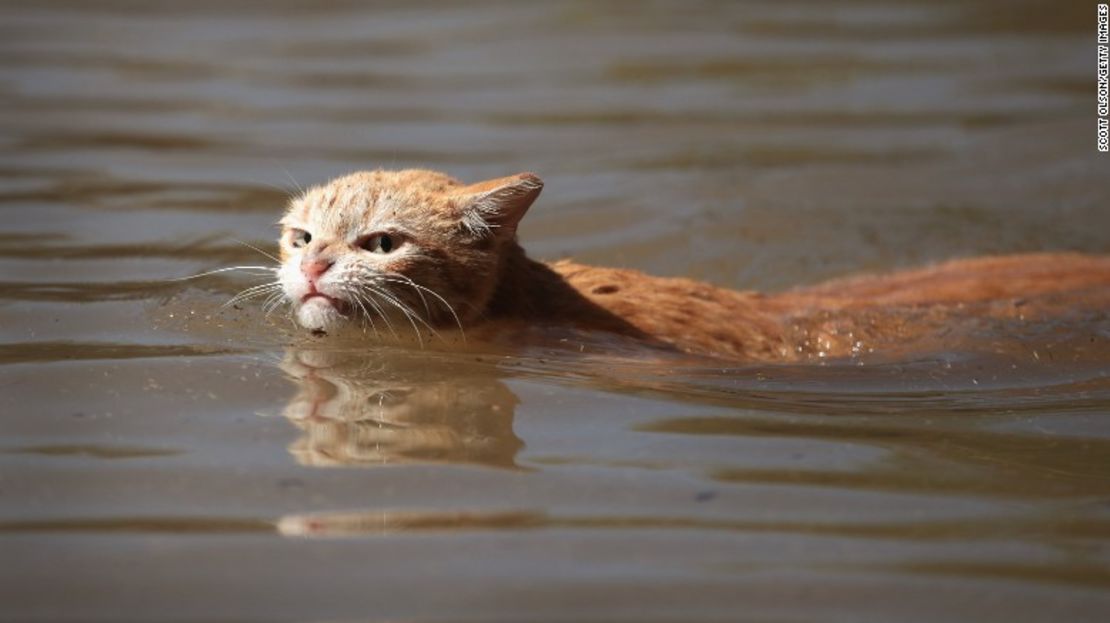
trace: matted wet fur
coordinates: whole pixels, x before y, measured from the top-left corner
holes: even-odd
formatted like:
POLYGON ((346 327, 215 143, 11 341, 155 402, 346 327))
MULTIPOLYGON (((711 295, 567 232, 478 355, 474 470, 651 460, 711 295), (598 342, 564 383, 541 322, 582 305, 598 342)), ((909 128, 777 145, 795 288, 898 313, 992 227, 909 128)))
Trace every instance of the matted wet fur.
POLYGON ((313 188, 291 202, 282 222, 280 283, 300 326, 323 333, 351 324, 365 324, 378 336, 414 335, 421 340, 468 334, 472 336, 523 335, 521 327, 545 326, 604 332, 685 353, 741 360, 786 361, 808 356, 841 357, 856 353, 865 337, 870 347, 914 338, 951 318, 986 316, 1035 320, 1077 309, 1104 311, 1110 301, 1110 258, 1069 253, 1045 253, 958 260, 912 271, 839 280, 776 294, 735 291, 688 279, 656 277, 632 270, 588 266, 565 260, 545 264, 528 258, 516 239, 517 226, 544 186, 535 174, 525 173, 468 185, 441 173, 426 170, 356 172, 313 188))

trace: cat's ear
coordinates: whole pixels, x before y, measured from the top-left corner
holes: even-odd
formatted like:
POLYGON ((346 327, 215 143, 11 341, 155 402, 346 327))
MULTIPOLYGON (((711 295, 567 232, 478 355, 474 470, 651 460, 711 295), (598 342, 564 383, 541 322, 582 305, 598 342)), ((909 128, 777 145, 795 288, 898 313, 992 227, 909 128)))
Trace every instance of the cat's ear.
POLYGON ((543 181, 533 173, 521 173, 516 175, 481 182, 459 189, 460 225, 463 229, 474 235, 484 236, 491 233, 499 237, 510 237, 514 235, 518 224, 543 189, 543 181))

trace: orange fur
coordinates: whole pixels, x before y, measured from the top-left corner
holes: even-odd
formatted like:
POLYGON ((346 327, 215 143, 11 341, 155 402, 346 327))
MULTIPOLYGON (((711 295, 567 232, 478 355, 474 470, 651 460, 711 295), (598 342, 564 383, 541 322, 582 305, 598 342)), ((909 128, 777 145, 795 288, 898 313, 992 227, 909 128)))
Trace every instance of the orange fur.
MULTIPOLYGON (((437 327, 482 327, 487 335, 501 327, 558 326, 610 333, 683 352, 739 360, 790 361, 816 353, 825 358, 853 355, 865 337, 870 344, 897 343, 957 317, 1036 317, 1081 308, 1105 311, 1110 300, 1110 258, 1059 252, 957 260, 931 267, 886 275, 854 277, 775 294, 734 291, 687 279, 654 277, 632 270, 584 266, 567 260, 546 264, 529 259, 516 240, 516 226, 543 187, 539 178, 529 173, 468 185, 433 171, 356 173, 311 190, 295 202, 283 219, 282 256, 287 263, 327 259, 356 275, 401 274, 427 290, 399 283, 372 282, 377 289, 387 289, 376 314, 417 323, 406 314, 421 309, 420 320, 437 327), (405 245, 389 254, 367 255, 357 241, 382 232, 394 234, 405 245), (313 230, 313 242, 302 249, 290 245, 291 230, 313 230), (436 293, 431 305, 422 292, 436 293)), ((360 295, 355 287, 335 287, 327 293, 341 299, 360 295)))

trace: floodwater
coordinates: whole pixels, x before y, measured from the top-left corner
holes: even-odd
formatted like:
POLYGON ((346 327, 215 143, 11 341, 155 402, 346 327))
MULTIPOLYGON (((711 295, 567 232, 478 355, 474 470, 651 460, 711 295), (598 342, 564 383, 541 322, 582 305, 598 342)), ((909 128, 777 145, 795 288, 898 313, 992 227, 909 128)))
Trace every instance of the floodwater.
POLYGON ((548 184, 520 231, 532 254, 701 278, 734 288, 778 289, 840 275, 984 253, 1053 249, 1110 252, 1110 160, 1095 152, 1095 4, 1079 2, 520 3, 190 2, 75 1, 0 5, 0 618, 11 620, 552 621, 1096 621, 1110 612, 1110 320, 1101 312, 1022 329, 988 326, 958 349, 874 361, 816 362, 811 365, 660 364, 621 353, 526 350, 507 354, 341 344, 299 337, 280 312, 266 317, 259 302, 221 308, 250 278, 171 279, 223 266, 267 261, 246 244, 273 251, 276 220, 290 191, 359 168, 425 166, 471 181, 532 169, 548 184))

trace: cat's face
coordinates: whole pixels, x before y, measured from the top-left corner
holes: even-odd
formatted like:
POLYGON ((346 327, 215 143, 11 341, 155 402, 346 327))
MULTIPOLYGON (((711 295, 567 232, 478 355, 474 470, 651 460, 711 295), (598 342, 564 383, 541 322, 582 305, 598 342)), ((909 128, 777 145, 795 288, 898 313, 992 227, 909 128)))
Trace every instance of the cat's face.
POLYGON ((357 172, 309 190, 292 202, 282 221, 280 282, 300 325, 313 330, 330 330, 351 322, 364 322, 382 334, 406 327, 439 327, 465 323, 481 313, 496 287, 503 247, 514 239, 517 225, 542 188, 542 180, 531 174, 521 174, 467 186, 441 173, 421 170, 357 172))

